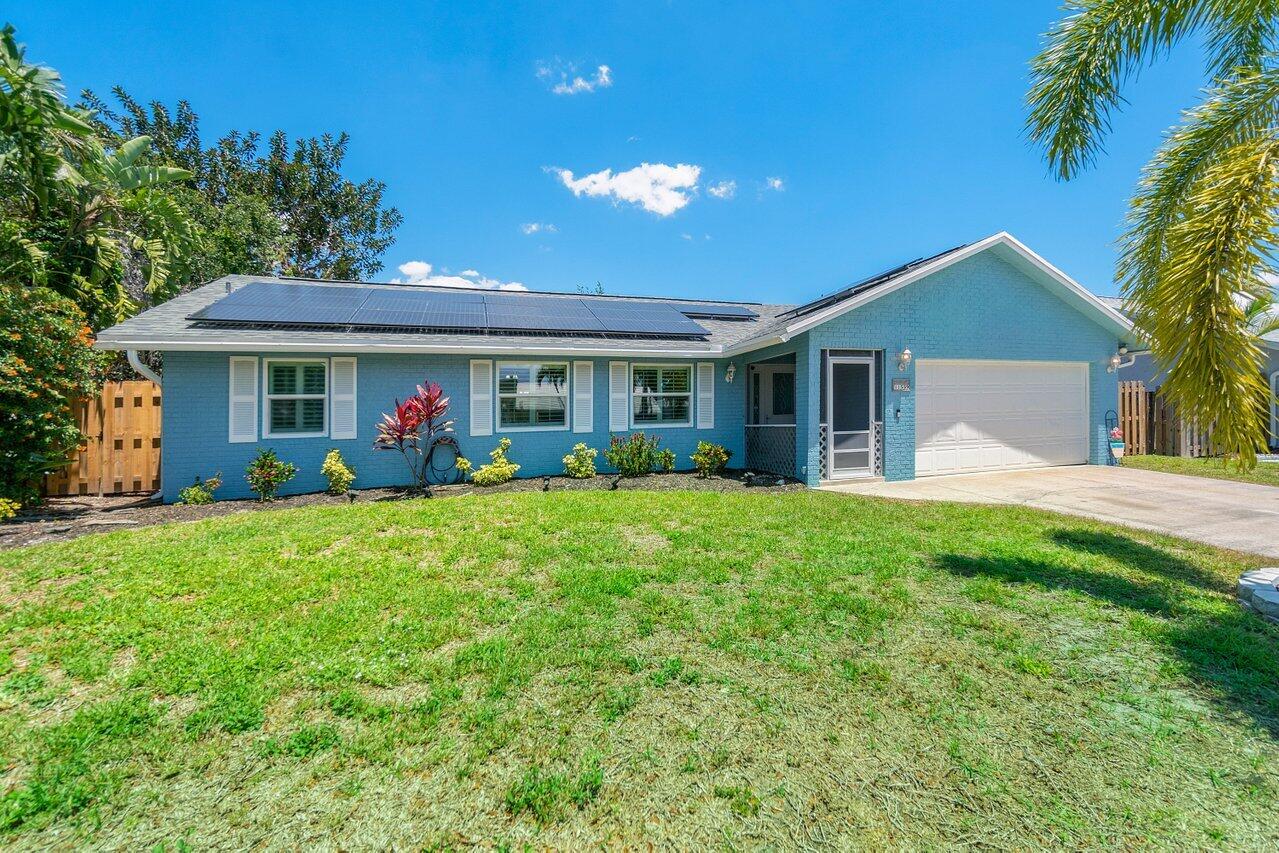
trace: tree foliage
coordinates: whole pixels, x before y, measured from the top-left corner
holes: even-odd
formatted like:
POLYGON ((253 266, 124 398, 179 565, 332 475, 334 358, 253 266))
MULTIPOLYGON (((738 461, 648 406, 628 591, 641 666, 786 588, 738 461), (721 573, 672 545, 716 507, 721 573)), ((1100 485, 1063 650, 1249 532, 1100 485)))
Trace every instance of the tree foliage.
POLYGON ((11 25, 0 31, 0 281, 47 287, 76 301, 96 328, 131 314, 139 301, 164 299, 173 292, 177 268, 198 246, 198 237, 190 219, 161 188, 188 176, 183 170, 144 160, 150 140, 145 135, 114 140, 105 145, 95 134, 88 112, 66 106, 61 80, 54 70, 29 63, 11 25))
POLYGON ((1246 467, 1255 463, 1256 452, 1266 444, 1262 414, 1275 402, 1263 374, 1264 353, 1259 338, 1265 328, 1253 306, 1272 298, 1275 241, 1279 222, 1279 63, 1274 52, 1279 25, 1279 0, 1069 0, 1066 17, 1049 32, 1046 46, 1032 62, 1028 131, 1058 177, 1069 180, 1096 160, 1127 79, 1191 36, 1202 36, 1207 50, 1206 71, 1212 82, 1201 103, 1185 114, 1144 169, 1131 205, 1117 275, 1136 325, 1156 360, 1169 367, 1162 392, 1190 422, 1213 429, 1214 443, 1246 467))
POLYGON ((80 309, 71 301, 47 289, 0 284, 0 498, 28 502, 35 499, 40 478, 63 466, 83 439, 71 412, 73 401, 96 393, 104 358, 91 349, 91 332, 80 309))
POLYGON ((187 101, 179 101, 172 110, 159 101, 142 104, 120 86, 112 90, 118 109, 91 91, 82 94, 99 132, 111 140, 143 135, 154 140, 149 159, 182 168, 191 174, 178 200, 201 227, 208 239, 186 275, 196 283, 229 273, 262 274, 274 273, 315 278, 364 279, 382 270, 381 255, 392 244, 402 216, 395 208, 383 206, 384 183, 371 179, 356 183, 341 174, 350 139, 345 133, 290 141, 282 130, 264 138, 259 132, 231 131, 207 146, 201 136, 198 115, 187 101))

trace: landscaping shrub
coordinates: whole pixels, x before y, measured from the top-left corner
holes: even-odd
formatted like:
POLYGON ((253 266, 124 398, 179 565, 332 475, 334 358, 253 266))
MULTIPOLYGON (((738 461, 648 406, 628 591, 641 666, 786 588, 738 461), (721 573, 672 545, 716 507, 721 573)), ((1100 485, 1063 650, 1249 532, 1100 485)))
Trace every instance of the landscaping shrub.
POLYGON ((721 445, 703 441, 699 441, 696 450, 690 457, 701 477, 705 478, 723 471, 732 453, 721 445))
POLYGON ((647 475, 657 467, 658 455, 657 448, 660 438, 656 436, 647 437, 643 432, 636 432, 627 437, 613 436, 604 454, 606 461, 624 477, 635 477, 647 475))
POLYGON ((297 468, 293 463, 280 461, 273 450, 263 448, 246 469, 246 478, 252 491, 258 494, 260 501, 269 502, 276 499, 279 488, 296 476, 297 468))
POLYGON ((0 498, 0 522, 15 517, 21 505, 17 501, 6 498, 0 498))
POLYGON ((336 495, 345 494, 349 489, 356 476, 355 470, 347 466, 338 449, 331 449, 322 463, 321 472, 328 480, 328 493, 336 495))
POLYGON ((668 473, 674 470, 677 459, 675 452, 671 448, 666 448, 657 453, 657 469, 665 473, 668 473))
POLYGON ((569 454, 563 457, 563 461, 567 475, 572 478, 584 479, 593 477, 596 473, 595 459, 598 454, 597 450, 589 447, 584 443, 576 443, 569 454))
POLYGON ((84 440, 72 415, 72 401, 98 394, 102 373, 109 357, 91 350, 92 336, 81 312, 72 301, 47 289, 0 285, 0 497, 22 504, 37 501, 39 484, 43 476, 64 466, 84 440))
POLYGON ((491 486, 507 482, 518 472, 520 465, 512 462, 505 456, 512 444, 509 438, 503 437, 499 441, 497 448, 490 452, 491 463, 483 465, 471 475, 472 482, 478 486, 491 486))
POLYGON ((375 449, 394 450, 400 452, 411 472, 413 484, 427 496, 431 496, 429 477, 431 470, 431 458, 438 443, 449 441, 456 450, 456 442, 446 435, 453 430, 453 420, 446 420, 450 399, 443 395, 442 388, 436 383, 428 381, 423 385, 418 385, 416 394, 401 403, 396 399, 394 414, 383 413, 383 421, 378 424, 378 435, 374 442, 375 449))
POLYGON ((188 505, 207 505, 215 502, 213 492, 221 486, 222 481, 220 472, 207 480, 202 481, 198 476, 192 485, 182 489, 179 493, 177 503, 188 505))

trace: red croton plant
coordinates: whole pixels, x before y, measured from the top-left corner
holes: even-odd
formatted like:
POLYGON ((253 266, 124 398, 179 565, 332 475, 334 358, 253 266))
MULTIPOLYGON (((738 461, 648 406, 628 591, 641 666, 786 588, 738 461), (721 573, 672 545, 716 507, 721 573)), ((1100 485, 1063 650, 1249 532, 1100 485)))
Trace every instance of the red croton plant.
POLYGON ((418 385, 416 394, 402 402, 396 401, 394 414, 384 413, 378 427, 378 435, 374 443, 375 449, 398 450, 410 468, 414 485, 430 497, 431 491, 429 480, 431 455, 438 441, 453 429, 453 421, 446 419, 450 401, 437 383, 428 381, 423 385, 418 385))

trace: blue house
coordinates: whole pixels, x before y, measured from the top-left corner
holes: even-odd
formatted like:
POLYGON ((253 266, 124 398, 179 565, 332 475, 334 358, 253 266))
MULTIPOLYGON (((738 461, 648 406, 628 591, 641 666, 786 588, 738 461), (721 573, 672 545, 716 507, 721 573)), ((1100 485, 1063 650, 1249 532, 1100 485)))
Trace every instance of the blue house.
POLYGON ((904 265, 803 305, 496 291, 236 276, 223 277, 101 332, 97 345, 104 349, 162 351, 164 411, 162 442, 163 499, 170 501, 197 477, 224 474, 223 498, 249 496, 241 473, 260 447, 269 447, 301 469, 286 492, 322 490, 321 461, 335 447, 358 472, 357 488, 406 483, 402 459, 373 447, 379 417, 426 379, 440 384, 449 396, 461 453, 479 464, 503 436, 522 477, 562 473, 562 456, 578 441, 602 449, 612 436, 640 431, 660 436, 685 466, 698 441, 712 441, 732 450, 733 465, 797 478, 809 484, 866 476, 899 481, 924 476, 1106 461, 1106 413, 1116 405, 1118 354, 1132 336, 1126 319, 1012 237, 1003 233, 904 265))

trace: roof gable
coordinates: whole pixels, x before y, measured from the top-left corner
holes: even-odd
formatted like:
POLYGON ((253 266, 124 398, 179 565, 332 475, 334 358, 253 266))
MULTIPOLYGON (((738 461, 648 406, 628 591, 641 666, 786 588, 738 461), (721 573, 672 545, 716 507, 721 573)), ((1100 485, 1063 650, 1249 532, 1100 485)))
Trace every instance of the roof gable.
POLYGON ((764 334, 728 348, 725 354, 732 355, 786 340, 922 280, 949 267, 987 251, 994 252, 1031 279, 1054 292, 1098 324, 1110 330, 1121 340, 1132 337, 1134 327, 1126 317, 1005 231, 983 239, 906 265, 780 315, 764 334), (815 310, 799 313, 810 306, 815 310))

